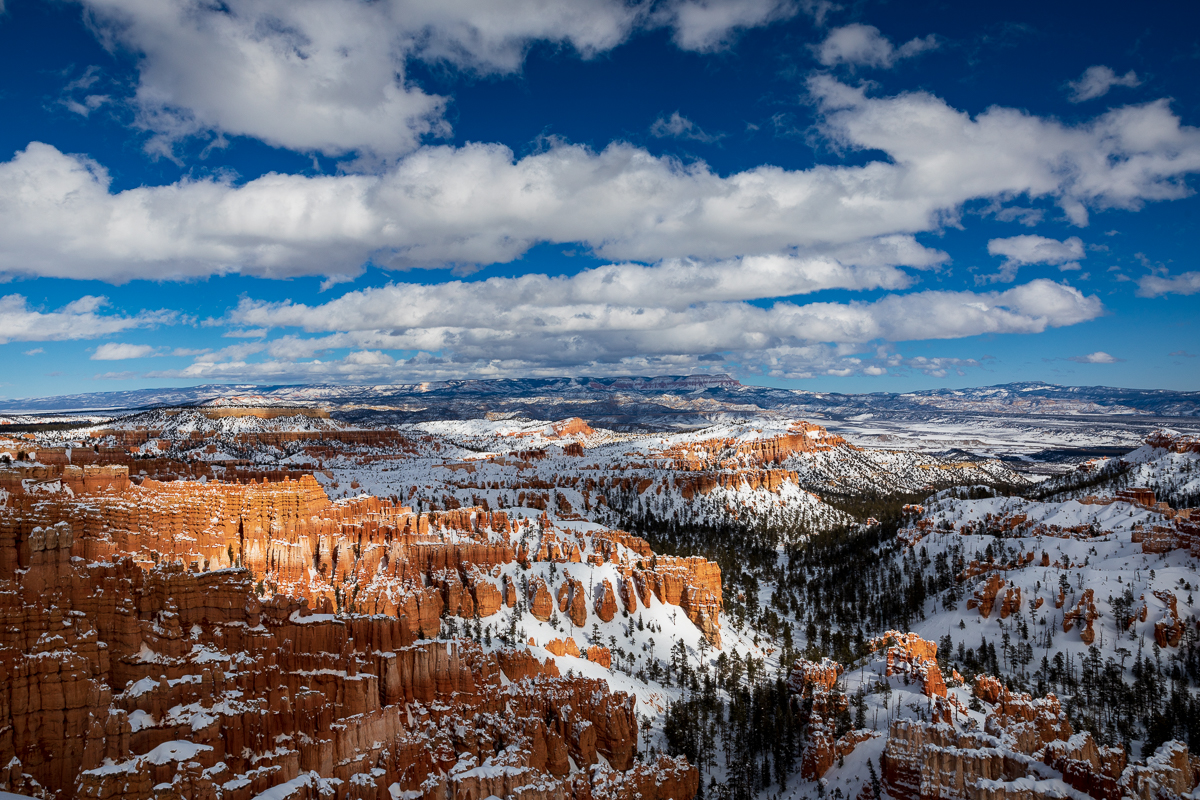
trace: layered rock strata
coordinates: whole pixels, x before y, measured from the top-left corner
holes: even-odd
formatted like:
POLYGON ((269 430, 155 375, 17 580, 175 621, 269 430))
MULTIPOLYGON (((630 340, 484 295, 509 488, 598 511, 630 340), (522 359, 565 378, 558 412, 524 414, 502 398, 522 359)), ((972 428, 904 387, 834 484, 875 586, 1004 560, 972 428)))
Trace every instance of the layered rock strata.
MULTIPOLYGON (((470 641, 434 641, 444 613, 485 616, 517 601, 515 585, 498 568, 515 560, 513 523, 502 513, 473 508, 427 515, 372 496, 332 503, 313 478, 254 484, 93 482, 77 492, 8 493, 0 510, 0 765, 0 788, 49 797, 125 800, 166 797, 247 800, 270 789, 275 797, 383 800, 394 790, 415 798, 476 798, 491 795, 537 798, 691 798, 699 776, 684 760, 635 761, 637 723, 632 696, 609 691, 606 681, 560 676, 553 660, 524 648, 486 652, 470 641)), ((589 648, 586 657, 603 665, 612 659, 605 648, 589 648)), ((669 583, 679 565, 667 565, 660 580, 669 583)))

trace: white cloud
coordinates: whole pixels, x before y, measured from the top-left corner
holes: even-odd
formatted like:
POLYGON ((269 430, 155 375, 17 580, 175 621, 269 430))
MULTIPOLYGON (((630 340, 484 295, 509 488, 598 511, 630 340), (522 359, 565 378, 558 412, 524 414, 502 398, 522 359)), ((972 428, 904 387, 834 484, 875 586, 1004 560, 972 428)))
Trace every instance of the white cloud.
POLYGON ((881 348, 875 358, 855 356, 869 342, 963 337, 987 333, 1034 333, 1091 319, 1104 312, 1100 301, 1068 286, 1042 280, 997 293, 929 292, 888 296, 871 303, 778 303, 766 309, 740 302, 711 303, 674 310, 660 306, 579 303, 568 307, 507 306, 509 297, 493 281, 432 286, 401 285, 359 291, 318 306, 243 301, 230 317, 249 323, 302 328, 322 335, 307 337, 290 334, 265 344, 265 360, 247 360, 248 351, 205 355, 187 368, 150 373, 147 377, 199 380, 390 381, 433 380, 442 378, 559 375, 568 370, 578 374, 615 375, 726 370, 735 362, 741 371, 785 378, 915 371, 938 377, 980 366, 976 359, 899 356, 881 348), (331 359, 330 352, 345 350, 349 354, 331 359), (417 319, 407 312, 422 309, 417 319), (397 350, 413 357, 396 358, 397 350))
POLYGON ((134 52, 139 60, 139 80, 135 96, 140 125, 154 133, 150 148, 169 155, 176 140, 193 135, 246 135, 283 148, 336 155, 353 152, 387 158, 412 151, 426 134, 445 134, 444 98, 426 93, 407 78, 406 63, 413 58, 484 72, 518 71, 532 42, 545 41, 568 46, 585 58, 612 49, 640 28, 667 26, 680 48, 707 51, 723 45, 738 30, 766 24, 796 12, 790 0, 669 0, 657 4, 616 0, 296 0, 231 0, 217 4, 175 0, 81 0, 103 42, 134 52))
POLYGON ((1154 274, 1146 275, 1138 280, 1138 295, 1145 297, 1157 297, 1168 294, 1192 295, 1200 291, 1200 271, 1190 271, 1174 276, 1163 276, 1154 274))
POLYGON ((1103 351, 1097 351, 1086 355, 1070 357, 1068 360, 1079 363, 1094 364, 1105 364, 1116 363, 1123 360, 1115 357, 1103 351))
POLYGON ((97 347, 90 360, 123 360, 143 358, 157 355, 157 349, 150 345, 142 345, 122 343, 106 343, 97 347))
POLYGON ((814 48, 818 61, 828 67, 843 65, 889 68, 899 61, 929 50, 936 49, 938 45, 937 38, 931 34, 922 38, 915 38, 897 47, 874 26, 857 23, 833 29, 822 43, 814 48))
POLYGON ((45 353, 44 348, 39 347, 37 348, 33 348, 29 350, 23 351, 23 354, 27 356, 33 356, 45 353))
MULTIPOLYGON (((650 267, 634 264, 613 264, 580 272, 567 278, 536 274, 474 282, 452 282, 440 284, 402 284, 348 293, 341 298, 313 308, 315 315, 354 304, 356 321, 350 328, 335 320, 339 312, 326 321, 317 315, 302 323, 307 307, 295 307, 300 315, 283 324, 315 330, 353 330, 400 327, 435 327, 478 318, 485 325, 517 309, 530 309, 534 315, 545 309, 581 308, 590 313, 598 308, 641 307, 648 303, 675 312, 700 304, 807 294, 827 289, 899 289, 909 287, 911 279, 898 265, 929 269, 945 260, 945 254, 923 247, 909 237, 889 237, 842 250, 839 258, 799 258, 780 256, 753 256, 710 264, 672 260, 650 267), (404 323, 392 316, 403 308, 404 323)), ((231 320, 258 330, 281 325, 278 317, 237 313, 231 320)))
POLYGON ((85 5, 106 41, 139 55, 139 81, 135 97, 141 126, 155 133, 151 148, 167 154, 180 138, 211 132, 254 137, 274 146, 336 155, 358 150, 386 156, 413 150, 424 134, 444 130, 441 116, 445 100, 408 83, 403 62, 428 14, 416 16, 417 30, 403 28, 393 19, 399 10, 396 3, 323 2, 319 0, 235 0, 219 5, 173 0, 85 0, 85 5))
MULTIPOLYGON (((229 315, 230 323, 276 328, 297 328, 322 335, 309 338, 291 335, 267 343, 267 353, 280 364, 334 350, 422 351, 477 371, 482 363, 520 364, 524 370, 575 368, 649 358, 700 359, 715 353, 730 353, 743 364, 764 364, 778 348, 806 348, 828 343, 840 348, 857 347, 870 342, 956 338, 987 333, 1035 333, 1092 319, 1104 312, 1100 301, 1063 284, 1039 280, 1001 292, 980 293, 928 291, 888 296, 871 303, 814 302, 800 305, 780 300, 767 309, 735 300, 686 303, 688 296, 720 296, 719 287, 684 287, 684 298, 677 297, 669 277, 660 280, 653 291, 637 291, 635 282, 625 282, 605 291, 603 269, 584 279, 504 278, 433 285, 403 284, 352 292, 321 305, 243 301, 229 315), (587 288, 600 289, 598 296, 587 297, 587 288)), ((221 359, 205 356, 199 371, 212 370, 221 359)))
POLYGON ((1071 92, 1068 98, 1070 102, 1077 103, 1100 97, 1106 94, 1114 86, 1119 86, 1132 88, 1142 85, 1133 69, 1122 76, 1117 76, 1111 68, 1101 65, 1097 65, 1087 68, 1078 80, 1069 82, 1067 85, 1071 92))
POLYGON ((880 375, 889 372, 919 371, 935 377, 980 366, 974 359, 888 355, 886 343, 1010 333, 1035 333, 1096 318, 1105 311, 1099 299, 1062 284, 1041 279, 1000 292, 924 292, 888 295, 873 302, 777 302, 765 308, 738 300, 697 298, 737 297, 753 291, 733 291, 719 279, 704 284, 695 273, 671 268, 635 269, 620 265, 562 279, 531 276, 432 285, 404 284, 359 290, 319 305, 242 300, 223 323, 296 330, 276 339, 200 354, 190 366, 147 375, 194 380, 400 381, 476 376, 654 373, 728 368, 732 362, 743 372, 793 378, 824 374, 880 375), (882 342, 874 358, 854 355, 882 342))
MULTIPOLYGON (((563 365, 501 358, 468 362, 422 354, 406 359, 394 359, 377 351, 356 350, 341 358, 299 361, 277 356, 265 361, 199 362, 183 369, 150 372, 141 377, 214 381, 361 382, 406 382, 432 380, 526 376, 562 376, 563 365)), ((761 359, 754 364, 743 364, 740 370, 748 374, 761 374, 779 378, 809 378, 819 375, 853 375, 876 376, 917 371, 938 378, 953 372, 962 375, 981 364, 973 359, 888 356, 864 359, 850 355, 846 348, 819 344, 807 346, 781 346, 739 355, 761 359)), ((731 366, 723 360, 685 355, 655 355, 579 363, 574 372, 599 376, 727 372, 731 366)))
POLYGON ((712 135, 707 133, 692 121, 676 111, 666 118, 660 116, 651 126, 650 131, 651 135, 657 138, 672 138, 685 139, 711 143, 723 138, 723 134, 712 135))
POLYGON ((988 245, 988 254, 1003 256, 1010 262, 1017 265, 1044 264, 1054 265, 1086 258, 1082 241, 1079 237, 1071 237, 1062 241, 1035 235, 1021 235, 1013 237, 989 240, 988 245))
MULTIPOLYGON (((1089 208, 1140 208, 1145 201, 1181 198, 1191 193, 1181 178, 1200 169, 1200 129, 1181 125, 1165 100, 1114 109, 1085 124, 1073 126, 1013 109, 994 107, 973 118, 948 106, 944 101, 921 91, 887 98, 868 98, 863 88, 850 87, 824 75, 810 80, 811 91, 818 98, 825 115, 824 130, 836 142, 859 149, 881 149, 897 163, 892 190, 915 198, 962 198, 939 204, 944 213, 969 198, 1029 196, 1055 198, 1074 224, 1087 225, 1089 208)), ((873 172, 888 166, 877 162, 864 168, 873 172)))
MULTIPOLYGON (((654 23, 673 29, 673 40, 682 49, 694 51, 711 51, 726 46, 738 32, 792 17, 798 10, 797 4, 791 0, 677 0, 663 4, 651 17, 654 23)), ((823 15, 823 11, 815 7, 809 12, 823 15)))
MULTIPOLYGON (((499 358, 466 362, 422 353, 407 359, 393 359, 376 351, 357 350, 341 358, 299 361, 276 357, 263 361, 198 362, 186 368, 146 373, 144 377, 214 381, 363 382, 407 382, 433 380, 522 376, 562 376, 564 364, 499 358)), ((744 364, 740 369, 747 374, 767 374, 773 377, 806 378, 816 375, 836 374, 877 376, 888 371, 879 359, 866 360, 845 355, 846 349, 825 345, 801 347, 782 346, 743 355, 761 359, 761 364, 744 364)), ((600 376, 728 372, 731 366, 723 360, 685 355, 649 355, 610 360, 581 362, 572 370, 580 374, 600 376)), ((970 367, 969 360, 950 359, 970 367)))
POLYGON ((24 296, 17 294, 0 296, 0 344, 15 341, 56 341, 95 338, 128 330, 172 323, 178 315, 169 311, 143 311, 133 316, 96 313, 108 303, 104 297, 85 296, 54 311, 45 312, 32 308, 24 296))
POLYGON ((991 281, 1010 282, 1014 280, 1020 266, 1036 264, 1061 265, 1060 269, 1067 271, 1081 269, 1077 263, 1070 264, 1086 257, 1082 240, 1078 237, 1072 237, 1061 241, 1037 235, 1021 235, 1007 238, 993 239, 988 242, 989 255, 1006 257, 998 274, 986 277, 991 281))
POLYGON ((98 164, 35 142, 0 167, 0 273, 121 280, 177 278, 234 272, 275 277, 357 274, 364 260, 395 268, 510 262, 538 242, 583 243, 601 257, 652 262, 672 258, 726 259, 749 255, 822 255, 837 247, 883 236, 934 230, 956 217, 962 204, 973 198, 1052 197, 1077 224, 1087 224, 1088 208, 1136 208, 1146 201, 1182 197, 1190 192, 1182 177, 1200 170, 1200 130, 1181 125, 1164 101, 1118 109, 1075 127, 1010 109, 993 108, 974 118, 923 92, 876 99, 824 76, 810 83, 824 117, 823 131, 838 146, 886 151, 890 159, 855 167, 822 166, 792 171, 766 165, 722 178, 702 163, 683 164, 619 142, 599 152, 564 143, 517 160, 503 145, 422 148, 378 175, 303 176, 270 174, 238 186, 216 180, 184 180, 172 185, 110 192, 108 175, 98 164))
POLYGON ((837 146, 885 151, 890 159, 855 167, 822 166, 791 171, 768 165, 722 177, 702 163, 687 164, 618 142, 599 152, 564 143, 519 159, 501 145, 422 148, 378 175, 303 176, 270 174, 238 186, 210 178, 111 193, 107 172, 93 162, 35 142, 0 167, 0 273, 110 280, 182 278, 232 272, 275 277, 357 274, 368 258, 382 266, 400 268, 509 262, 540 242, 581 243, 603 258, 652 262, 670 258, 726 259, 749 255, 821 256, 838 247, 883 236, 934 230, 955 219, 963 203, 974 198, 1051 197, 1079 224, 1087 224, 1088 208, 1136 208, 1146 201, 1186 196, 1185 174, 1200 171, 1200 130, 1181 125, 1164 101, 1112 110, 1089 123, 1073 126, 1010 109, 993 108, 973 118, 922 92, 878 99, 824 76, 810 84, 823 116, 823 131, 837 146))

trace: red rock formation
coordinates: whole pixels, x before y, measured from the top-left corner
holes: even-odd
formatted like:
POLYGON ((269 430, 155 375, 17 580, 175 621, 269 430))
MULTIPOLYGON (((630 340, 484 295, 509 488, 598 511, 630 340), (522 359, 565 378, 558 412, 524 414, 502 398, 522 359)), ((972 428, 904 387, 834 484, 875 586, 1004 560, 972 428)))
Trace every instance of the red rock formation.
POLYGON ((886 676, 890 677, 899 669, 910 674, 922 681, 924 694, 929 697, 947 697, 947 692, 945 683, 936 659, 937 644, 923 639, 912 633, 902 633, 895 631, 889 631, 882 636, 871 641, 870 650, 877 650, 886 646, 886 676))
POLYGON ((637 593, 632 578, 626 577, 619 581, 621 601, 626 611, 631 614, 637 611, 638 607, 637 593))
POLYGON ((1161 791, 1178 794, 1190 790, 1194 777, 1183 745, 1170 741, 1144 766, 1126 766, 1123 749, 1099 747, 1088 733, 1075 734, 1054 695, 1035 699, 1026 694, 1013 695, 994 679, 980 675, 975 687, 976 696, 989 706, 982 731, 959 728, 954 717, 940 719, 933 723, 899 719, 891 725, 881 765, 887 794, 898 800, 951 797, 1002 797, 1017 796, 1031 800, 1046 800, 1062 796, 1062 783, 1097 800, 1116 800, 1122 797, 1157 797, 1161 791))
POLYGON ((1200 438, 1183 434, 1177 434, 1165 431, 1158 431, 1147 437, 1146 442, 1150 446, 1167 450, 1176 453, 1200 453, 1200 438))
POLYGON ((498 612, 502 603, 501 592, 491 580, 478 567, 472 566, 466 570, 467 584, 470 589, 477 615, 486 618, 498 612))
POLYGON ((1118 782, 1125 767, 1125 752, 1119 748, 1098 747, 1089 734, 1064 740, 1048 742, 1043 751, 1043 762, 1063 775, 1063 781, 1076 790, 1099 800, 1118 800, 1122 795, 1118 782))
POLYGON ((745 489, 752 491, 760 489, 776 494, 788 483, 798 486, 799 480, 796 471, 780 469, 769 469, 765 470, 738 470, 727 472, 691 475, 677 475, 673 482, 685 500, 691 500, 697 495, 706 495, 719 487, 731 490, 745 489))
POLYGON ((1086 644, 1090 644, 1094 641, 1095 635, 1093 628, 1093 622, 1099 616, 1093 601, 1093 589, 1087 589, 1083 593, 1075 608, 1065 614, 1062 623, 1063 632, 1067 634, 1078 622, 1084 625, 1080 632, 1081 640, 1086 644))
POLYGON ((549 620, 553 612, 553 601, 548 586, 541 577, 537 577, 529 582, 529 601, 530 613, 537 619, 544 622, 549 620))
POLYGON ((564 579, 557 593, 558 611, 565 613, 576 627, 582 627, 586 624, 587 616, 587 605, 585 597, 585 590, 582 583, 567 575, 564 579))
POLYGON ((582 655, 577 644, 573 638, 569 637, 565 639, 552 639, 545 645, 545 649, 557 656, 570 656, 578 658, 582 655))
MULTIPOLYGON (((810 709, 807 724, 807 742, 802 756, 801 775, 806 780, 818 780, 832 765, 837 756, 838 742, 834 740, 832 718, 847 707, 848 702, 843 694, 834 691, 843 669, 839 663, 825 658, 820 664, 799 658, 794 664, 788 680, 789 689, 810 709)), ((853 745, 847 742, 842 745, 852 749, 853 745)))
POLYGON ((624 800, 628 798, 641 798, 645 800, 687 800, 697 793, 700 777, 697 769, 687 763, 685 759, 660 756, 654 763, 640 764, 625 772, 608 770, 602 771, 591 787, 594 800, 624 800))
POLYGON ((596 588, 595 594, 594 609, 598 617, 604 622, 609 622, 615 617, 617 609, 615 595, 611 584, 609 580, 605 579, 596 588))
POLYGON ((1161 797, 1172 797, 1185 795, 1196 787, 1196 767, 1186 745, 1178 741, 1171 740, 1163 743, 1144 765, 1130 767, 1123 772, 1118 783, 1122 793, 1143 800, 1154 800, 1161 797))
POLYGON ((998 573, 992 573, 984 584, 974 592, 974 596, 967 600, 967 609, 979 608, 981 616, 985 618, 989 618, 993 609, 997 595, 1006 586, 1006 581, 1000 577, 998 573))
POLYGON ((579 418, 571 418, 551 425, 551 433, 546 436, 551 439, 578 436, 588 437, 596 433, 586 422, 579 418))
MULTIPOLYGON (((0 508, 0 761, 4 788, 121 800, 168 796, 244 800, 273 788, 278 796, 319 796, 318 786, 359 787, 348 798, 382 798, 394 782, 405 792, 512 793, 533 781, 551 798, 600 798, 635 789, 647 798, 690 797, 698 785, 697 771, 678 759, 635 765, 636 720, 631 697, 609 692, 605 682, 560 677, 552 661, 541 662, 525 649, 486 654, 468 641, 433 641, 443 612, 487 615, 518 600, 511 577, 497 585, 501 565, 515 561, 507 517, 476 507, 423 515, 376 497, 331 503, 314 480, 235 484, 143 481, 140 487, 107 480, 121 470, 92 471, 105 479, 88 485, 85 467, 81 492, 39 496, 13 494, 0 508), (570 759, 584 770, 570 775, 570 759)), ((532 613, 549 617, 554 605, 548 586, 534 577, 528 594, 532 613)), ((568 587, 569 607, 586 606, 581 583, 568 587)), ((599 664, 612 663, 606 648, 592 647, 587 655, 599 664)))
POLYGON ((1163 619, 1155 623, 1155 640, 1159 647, 1177 647, 1181 641, 1184 630, 1184 624, 1179 616, 1177 608, 1177 598, 1173 592, 1155 590, 1152 594, 1166 606, 1163 619))
POLYGON ((683 558, 668 556, 654 556, 648 569, 635 569, 632 574, 644 605, 648 605, 650 592, 662 603, 680 606, 691 620, 714 646, 720 647, 719 614, 722 607, 720 573, 719 566, 700 557, 683 558))
POLYGON ((598 664, 608 669, 611 669, 611 652, 608 647, 594 645, 586 648, 586 657, 588 660, 598 664))

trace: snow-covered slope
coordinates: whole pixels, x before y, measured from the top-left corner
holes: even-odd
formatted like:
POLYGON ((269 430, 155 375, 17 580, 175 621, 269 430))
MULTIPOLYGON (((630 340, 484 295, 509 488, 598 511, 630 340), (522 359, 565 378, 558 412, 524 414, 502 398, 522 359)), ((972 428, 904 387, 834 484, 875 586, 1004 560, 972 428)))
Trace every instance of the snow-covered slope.
MULTIPOLYGON (((359 424, 313 415, 214 417, 216 410, 155 411, 114 423, 95 453, 141 431, 155 434, 137 455, 198 466, 235 455, 246 471, 311 472, 335 501, 373 494, 421 512, 467 509, 503 510, 517 522, 509 544, 516 547, 545 527, 580 540, 602 531, 629 530, 663 556, 704 556, 720 564, 724 600, 719 651, 679 606, 652 601, 634 613, 572 626, 557 609, 546 621, 532 617, 525 600, 482 620, 447 619, 442 636, 467 635, 487 650, 531 641, 540 658, 556 658, 560 671, 599 677, 636 696, 643 748, 686 753, 719 792, 749 781, 755 794, 860 796, 886 747, 897 747, 888 725, 936 721, 952 711, 958 732, 993 736, 996 752, 1015 752, 1003 731, 989 731, 1007 701, 983 699, 974 678, 993 674, 1038 696, 1056 692, 1074 730, 1087 730, 1100 746, 1128 747, 1133 759, 1149 755, 1164 738, 1190 736, 1189 720, 1167 710, 1200 708, 1189 687, 1200 677, 1200 653, 1193 608, 1200 585, 1187 506, 1196 505, 1200 451, 1186 434, 1164 434, 1127 453, 1064 456, 1055 476, 1037 482, 1020 468, 1048 447, 1133 441, 1129 429, 1113 435, 1089 433, 1083 423, 996 417, 994 427, 907 425, 866 416, 825 428, 777 411, 724 417, 694 429, 651 430, 631 423, 618 429, 589 418, 526 416, 509 409, 479 417, 359 424), (918 680, 932 680, 932 655, 897 672, 881 653, 892 629, 937 643, 938 676, 951 685, 938 702, 918 680), (800 655, 819 667, 826 656, 842 663, 822 700, 791 669, 800 655), (810 760, 821 725, 830 728, 832 751, 802 779, 800 757, 810 760), (611 649, 612 666, 544 650, 602 645, 611 649), (796 712, 818 700, 829 707, 802 725, 796 712), (839 758, 832 740, 855 739, 839 758)), ((491 578, 514 583, 528 599, 531 582, 560 587, 570 576, 592 600, 605 581, 616 586, 623 573, 585 547, 579 560, 503 563, 491 578)), ((656 403, 696 410, 733 386, 654 386, 656 403)), ((565 400, 638 391, 637 385, 526 387, 565 400)), ((38 433, 39 447, 82 444, 88 431, 38 433)), ((1073 796, 1074 787, 1051 775, 1028 797, 1073 796)), ((969 395, 962 403, 1020 406, 1022 394, 969 395)), ((422 394, 462 397, 462 386, 407 388, 410 399, 422 394)), ((1047 387, 1032 387, 1033 405, 1049 403, 1047 387)))

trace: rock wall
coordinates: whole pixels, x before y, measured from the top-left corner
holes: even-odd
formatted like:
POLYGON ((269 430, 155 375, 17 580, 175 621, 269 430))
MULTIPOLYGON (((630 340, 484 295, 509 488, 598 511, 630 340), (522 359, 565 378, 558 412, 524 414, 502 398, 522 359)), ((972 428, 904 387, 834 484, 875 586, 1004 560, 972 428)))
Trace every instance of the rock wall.
POLYGON ((932 800, 936 798, 962 798, 966 800, 993 800, 1018 797, 1024 800, 1051 800, 1066 796, 1113 800, 1121 798, 1163 798, 1189 795, 1197 781, 1185 744, 1167 741, 1144 765, 1127 765, 1124 750, 1099 746, 1087 732, 1074 733, 1056 697, 1033 698, 1027 694, 1012 694, 993 678, 979 676, 974 693, 988 708, 982 730, 966 715, 954 715, 932 722, 898 719, 891 724, 881 762, 883 783, 889 796, 898 800, 932 800))
MULTIPOLYGON (((0 765, 0 788, 60 798, 197 798, 247 800, 274 787, 281 797, 387 798, 390 785, 424 798, 477 798, 492 794, 566 798, 598 797, 690 798, 698 788, 698 772, 681 759, 635 764, 637 725, 632 696, 609 691, 606 681, 560 676, 556 667, 524 648, 487 653, 469 641, 435 641, 443 612, 485 616, 516 602, 516 587, 500 578, 499 566, 516 560, 508 517, 478 508, 423 514, 378 497, 332 503, 314 480, 237 484, 87 482, 84 467, 85 491, 10 495, 0 507, 0 765)), ((701 619, 719 602, 719 575, 699 562, 660 560, 626 534, 608 532, 559 556, 622 561, 628 573, 701 619), (628 554, 654 562, 635 570, 628 554)), ((594 599, 575 581, 566 591, 568 614, 608 616, 616 611, 616 589, 607 583, 594 599)), ((554 601, 549 587, 531 585, 533 613, 554 601)), ((612 663, 607 648, 593 647, 585 655, 601 665, 612 663)))

